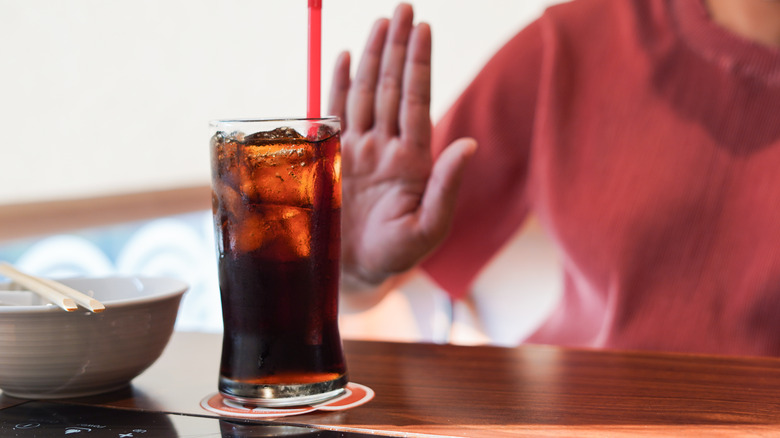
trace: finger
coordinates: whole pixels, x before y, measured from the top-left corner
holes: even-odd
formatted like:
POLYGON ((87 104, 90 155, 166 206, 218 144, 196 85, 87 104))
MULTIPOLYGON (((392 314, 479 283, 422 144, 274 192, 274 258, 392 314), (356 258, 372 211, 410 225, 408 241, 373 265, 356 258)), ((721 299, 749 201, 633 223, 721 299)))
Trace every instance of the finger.
POLYGON ((342 129, 346 129, 345 111, 347 95, 350 87, 350 56, 349 52, 342 52, 337 58, 334 69, 333 77, 329 97, 328 114, 336 116, 340 118, 342 122, 342 129))
POLYGON ((405 142, 415 148, 428 150, 430 144, 431 136, 430 106, 431 94, 431 29, 426 23, 421 23, 415 27, 410 40, 407 60, 404 73, 403 94, 401 100, 399 127, 401 135, 405 142))
POLYGON ((462 138, 455 141, 442 151, 434 164, 421 205, 419 224, 421 232, 431 244, 438 244, 446 235, 451 224, 457 198, 457 194, 468 159, 473 155, 477 147, 476 141, 469 138, 462 138))
POLYGON ((404 66, 413 19, 413 8, 408 4, 400 4, 395 11, 384 47, 377 91, 376 110, 376 125, 381 131, 390 136, 397 134, 398 130, 398 113, 400 104, 404 66))
POLYGON ((346 118, 351 129, 363 132, 371 128, 373 124, 373 116, 377 79, 381 58, 382 50, 387 33, 388 25, 388 19, 379 19, 373 27, 362 56, 353 82, 347 97, 346 118))

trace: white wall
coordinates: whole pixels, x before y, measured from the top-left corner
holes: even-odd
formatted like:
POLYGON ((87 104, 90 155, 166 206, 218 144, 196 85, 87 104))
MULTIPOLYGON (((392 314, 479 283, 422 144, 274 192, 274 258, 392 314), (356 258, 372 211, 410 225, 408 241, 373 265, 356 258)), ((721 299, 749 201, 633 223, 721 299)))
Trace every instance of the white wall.
MULTIPOLYGON (((304 116, 306 101, 306 0, 0 0, 0 195, 0 204, 68 198, 209 183, 207 121, 214 118, 304 116)), ((436 119, 497 47, 555 0, 415 0, 418 19, 431 23, 434 33, 433 114, 436 119)), ((323 0, 323 99, 325 103, 332 64, 340 50, 351 50, 355 64, 374 18, 391 14, 397 0, 323 0)))

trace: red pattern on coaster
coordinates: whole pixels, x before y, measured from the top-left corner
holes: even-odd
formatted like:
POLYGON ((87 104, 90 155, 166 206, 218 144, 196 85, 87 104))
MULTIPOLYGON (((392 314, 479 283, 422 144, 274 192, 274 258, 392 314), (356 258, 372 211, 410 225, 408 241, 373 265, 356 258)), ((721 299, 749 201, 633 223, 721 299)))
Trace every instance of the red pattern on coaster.
POLYGON ((224 416, 240 418, 270 418, 304 414, 318 410, 325 411, 336 411, 349 409, 366 403, 374 397, 374 391, 366 386, 351 382, 345 388, 345 393, 339 396, 321 403, 308 406, 303 406, 283 408, 269 408, 240 403, 226 399, 219 393, 212 394, 204 398, 200 404, 204 409, 224 416))

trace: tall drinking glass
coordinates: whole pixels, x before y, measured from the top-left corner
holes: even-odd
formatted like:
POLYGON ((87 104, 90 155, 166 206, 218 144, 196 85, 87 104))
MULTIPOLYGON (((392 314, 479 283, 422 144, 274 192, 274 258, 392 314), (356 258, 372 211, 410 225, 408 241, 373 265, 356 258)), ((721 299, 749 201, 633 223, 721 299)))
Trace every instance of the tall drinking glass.
POLYGON ((337 320, 340 249, 341 180, 340 171, 340 124, 337 118, 316 119, 248 120, 228 120, 211 122, 212 197, 224 331, 218 390, 226 397, 240 402, 273 407, 315 403, 340 394, 348 381, 337 320))

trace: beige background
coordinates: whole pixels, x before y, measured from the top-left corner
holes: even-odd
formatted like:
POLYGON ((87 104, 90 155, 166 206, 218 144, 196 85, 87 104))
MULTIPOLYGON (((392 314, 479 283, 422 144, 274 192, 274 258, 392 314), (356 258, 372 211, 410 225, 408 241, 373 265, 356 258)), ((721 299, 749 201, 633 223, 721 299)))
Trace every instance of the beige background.
MULTIPOLYGON (((2 135, 0 162, 0 204, 74 198, 208 183, 207 121, 214 118, 302 116, 306 106, 306 0, 0 0, 0 128, 2 135)), ((431 23, 434 32, 433 115, 437 119, 492 52, 554 0, 414 0, 418 18, 431 23)), ((331 67, 339 51, 350 50, 356 60, 375 17, 391 14, 397 0, 324 0, 323 23, 323 106, 326 99, 331 67)))

